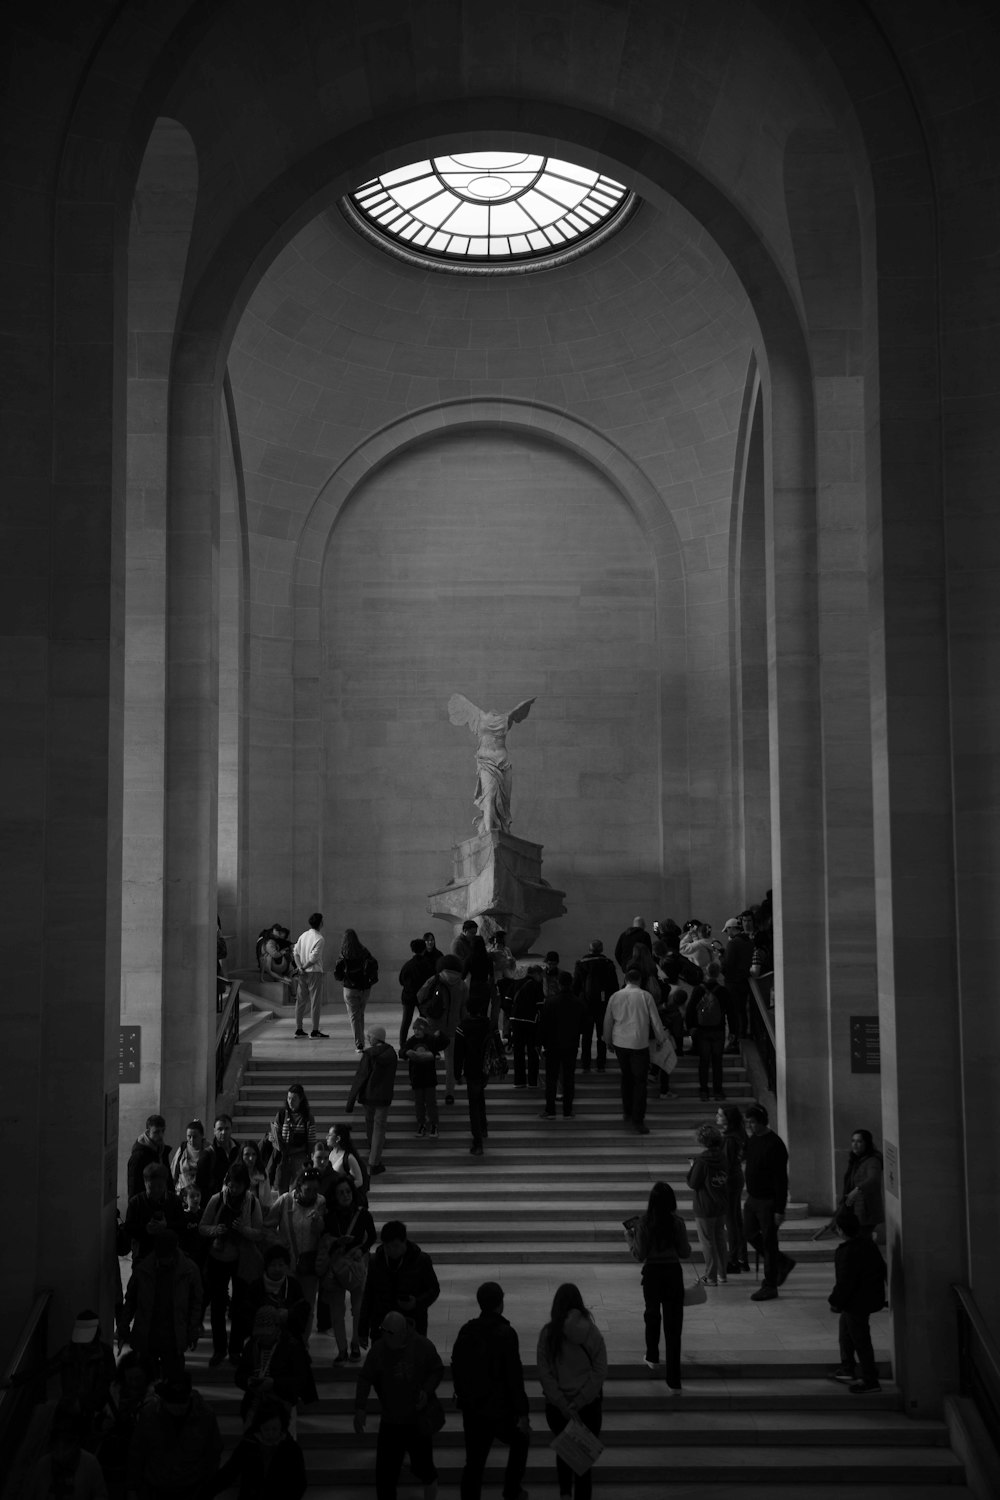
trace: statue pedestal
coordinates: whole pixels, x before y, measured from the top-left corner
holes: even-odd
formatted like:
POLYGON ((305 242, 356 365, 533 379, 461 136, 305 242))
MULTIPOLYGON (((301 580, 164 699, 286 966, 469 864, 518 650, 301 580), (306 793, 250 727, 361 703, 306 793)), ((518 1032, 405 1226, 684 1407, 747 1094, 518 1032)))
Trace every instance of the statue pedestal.
POLYGON ((461 841, 453 849, 453 878, 445 888, 429 895, 426 910, 435 918, 452 922, 457 930, 466 919, 489 919, 488 925, 505 929, 509 948, 516 957, 530 950, 544 922, 565 914, 564 892, 556 890, 541 878, 542 846, 499 831, 491 831, 461 841))

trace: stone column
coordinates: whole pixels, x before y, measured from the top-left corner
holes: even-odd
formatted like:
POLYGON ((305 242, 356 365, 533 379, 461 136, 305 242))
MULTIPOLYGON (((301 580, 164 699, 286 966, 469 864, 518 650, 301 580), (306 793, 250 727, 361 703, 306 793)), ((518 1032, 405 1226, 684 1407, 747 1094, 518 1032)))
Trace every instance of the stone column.
POLYGON ((214 1073, 218 811, 218 595, 220 390, 214 378, 213 340, 182 335, 173 365, 167 529, 167 694, 165 786, 163 969, 163 1052, 161 1070, 161 1111, 167 1120, 167 1139, 175 1145, 186 1120, 194 1115, 208 1121, 214 1111, 214 1073))

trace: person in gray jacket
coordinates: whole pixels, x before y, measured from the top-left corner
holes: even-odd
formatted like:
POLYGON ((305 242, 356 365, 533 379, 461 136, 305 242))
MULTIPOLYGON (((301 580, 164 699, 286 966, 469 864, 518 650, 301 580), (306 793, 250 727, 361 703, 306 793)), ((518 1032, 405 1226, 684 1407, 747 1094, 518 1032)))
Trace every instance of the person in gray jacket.
POLYGON ((360 1102, 364 1109, 369 1146, 369 1169, 371 1176, 381 1175, 386 1170, 382 1158, 388 1110, 392 1102, 398 1057, 395 1050, 387 1043, 385 1027, 372 1025, 366 1033, 367 1044, 361 1056, 346 1106, 347 1114, 352 1112, 356 1102, 360 1102))
MULTIPOLYGON (((540 1332, 536 1355, 539 1378, 545 1400, 545 1417, 550 1430, 557 1435, 574 1418, 596 1435, 601 1431, 603 1386, 608 1367, 605 1341, 584 1304, 578 1286, 566 1282, 555 1292, 550 1319, 540 1332)), ((573 1500, 590 1500, 592 1488, 592 1470, 577 1477, 564 1461, 557 1457, 556 1466, 560 1496, 573 1495, 573 1500)))

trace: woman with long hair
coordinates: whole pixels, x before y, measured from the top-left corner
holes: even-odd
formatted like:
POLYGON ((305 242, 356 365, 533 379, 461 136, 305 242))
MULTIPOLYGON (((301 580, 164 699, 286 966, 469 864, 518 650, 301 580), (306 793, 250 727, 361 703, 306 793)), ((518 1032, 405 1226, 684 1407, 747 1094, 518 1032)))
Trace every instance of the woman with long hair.
POLYGON ((726 1276, 749 1271, 746 1240, 742 1211, 742 1195, 745 1181, 743 1167, 747 1138, 742 1114, 738 1106, 731 1104, 722 1104, 717 1111, 715 1122, 723 1134, 722 1142, 728 1168, 726 1218, 729 1256, 726 1266, 726 1276))
POLYGON ((241 1147, 239 1159, 247 1171, 250 1182, 250 1192, 257 1200, 265 1213, 273 1201, 273 1191, 263 1164, 259 1145, 254 1141, 246 1141, 241 1147))
MULTIPOLYGON (((546 1421, 551 1431, 558 1435, 574 1417, 596 1435, 600 1434, 602 1419, 602 1392, 608 1366, 606 1344, 575 1283, 564 1283, 556 1289, 549 1321, 540 1331, 537 1348, 538 1373, 544 1396, 546 1421)), ((590 1500, 592 1488, 592 1470, 577 1477, 564 1461, 557 1457, 556 1464, 560 1496, 573 1495, 574 1500, 590 1500)))
POLYGON ((329 1164, 333 1171, 352 1179, 363 1203, 367 1206, 366 1175, 356 1146, 352 1138, 350 1125, 345 1122, 337 1122, 330 1128, 326 1139, 329 1150, 329 1164))
POLYGON ((333 1366, 360 1361, 359 1320, 368 1267, 369 1253, 376 1240, 374 1222, 350 1177, 342 1176, 334 1180, 327 1206, 323 1233, 319 1242, 316 1265, 321 1297, 329 1308, 331 1323, 338 1350, 333 1366), (352 1324, 349 1348, 346 1327, 346 1307, 349 1294, 352 1324))
POLYGON ((637 1221, 634 1237, 634 1251, 642 1266, 641 1281, 645 1305, 644 1319, 646 1348, 645 1361, 649 1369, 656 1369, 659 1362, 659 1340, 662 1321, 667 1387, 674 1393, 681 1392, 681 1336, 683 1320, 684 1290, 683 1274, 680 1262, 690 1258, 691 1251, 685 1224, 677 1212, 676 1197, 672 1187, 660 1180, 652 1185, 646 1211, 637 1221))
POLYGON ((883 1172, 883 1156, 875 1147, 872 1133, 866 1129, 856 1129, 852 1134, 849 1158, 843 1181, 841 1204, 854 1212, 864 1233, 873 1234, 884 1221, 883 1172))
POLYGON ((309 1163, 316 1136, 316 1123, 303 1086, 298 1083, 291 1083, 286 1093, 286 1103, 278 1110, 270 1128, 270 1137, 274 1153, 272 1160, 276 1163, 272 1176, 276 1192, 281 1193, 288 1191, 299 1171, 309 1163))
POLYGON ((365 1011, 371 988, 378 981, 378 964, 368 949, 361 943, 355 930, 348 928, 344 933, 339 958, 333 974, 342 984, 345 1005, 352 1030, 356 1053, 361 1054, 365 1047, 365 1011))

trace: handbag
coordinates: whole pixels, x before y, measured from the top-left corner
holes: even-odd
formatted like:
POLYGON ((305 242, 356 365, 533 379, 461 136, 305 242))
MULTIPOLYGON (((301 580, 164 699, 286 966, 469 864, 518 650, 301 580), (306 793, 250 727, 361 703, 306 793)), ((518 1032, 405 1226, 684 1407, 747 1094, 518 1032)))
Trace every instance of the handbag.
POLYGON ((498 1031, 494 1030, 489 1035, 484 1046, 483 1057, 483 1069, 487 1078, 505 1079, 509 1070, 509 1062, 498 1031))
POLYGON ((668 1033, 662 1042, 658 1042, 653 1038, 650 1043, 650 1061, 652 1065, 659 1068, 669 1075, 677 1068, 677 1055, 672 1039, 668 1033))
POLYGON ((701 1279, 696 1274, 692 1283, 685 1280, 683 1303, 684 1307, 690 1307, 708 1303, 707 1292, 701 1279))
POLYGON ((568 1466, 578 1477, 587 1473, 604 1451, 604 1446, 598 1437, 574 1416, 552 1441, 549 1446, 568 1466))
POLYGON ((418 1431, 424 1434, 434 1435, 442 1430, 445 1425, 446 1419, 444 1408, 435 1391, 431 1392, 424 1407, 417 1411, 414 1424, 418 1431))

